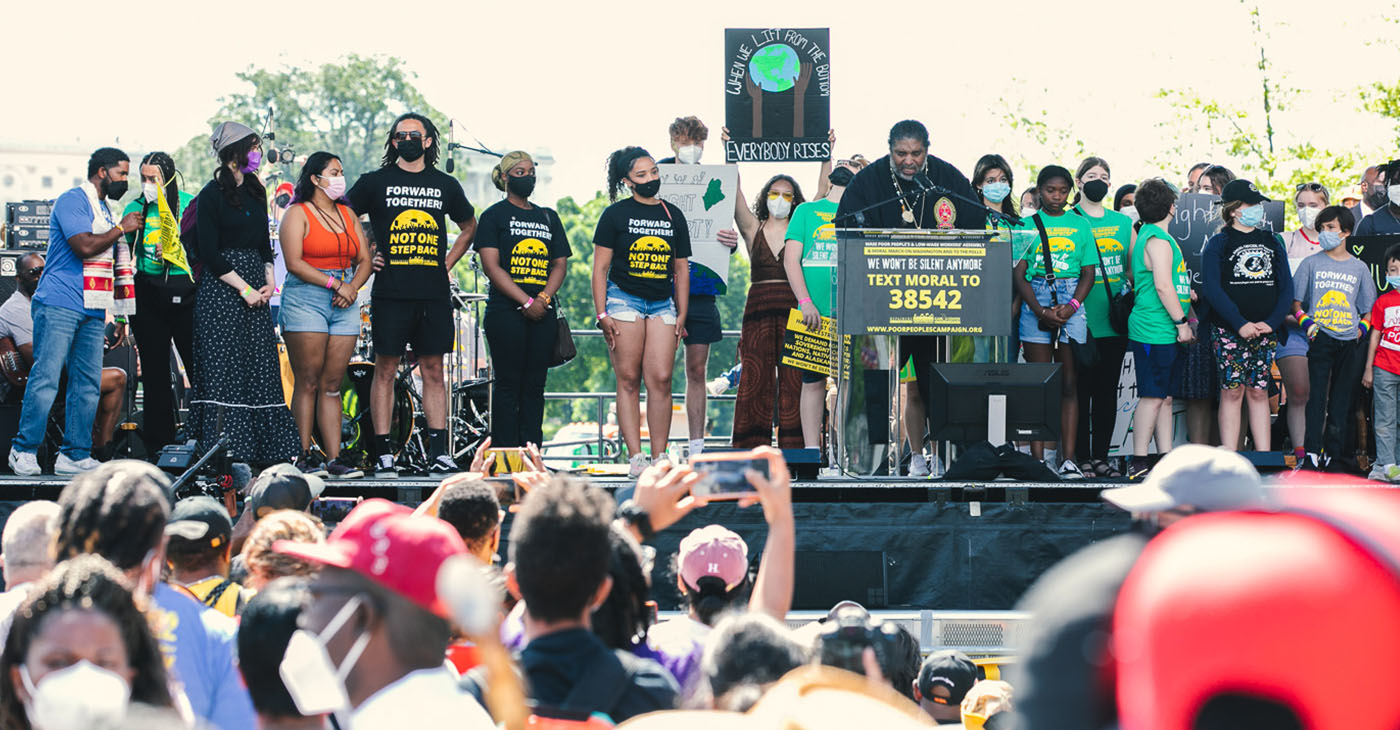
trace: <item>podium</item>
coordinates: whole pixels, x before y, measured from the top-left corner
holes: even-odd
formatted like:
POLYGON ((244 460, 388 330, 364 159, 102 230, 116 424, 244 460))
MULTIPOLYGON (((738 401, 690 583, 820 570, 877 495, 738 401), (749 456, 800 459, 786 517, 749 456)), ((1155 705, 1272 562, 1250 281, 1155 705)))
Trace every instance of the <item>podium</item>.
MULTIPOLYGON (((901 440, 899 336, 970 335, 1000 337, 1011 335, 1012 248, 1007 231, 966 230, 836 229, 838 245, 836 287, 833 298, 839 344, 833 348, 837 353, 837 404, 834 412, 838 468, 847 476, 897 475, 901 440)), ((931 363, 915 363, 916 367, 931 367, 931 363)))

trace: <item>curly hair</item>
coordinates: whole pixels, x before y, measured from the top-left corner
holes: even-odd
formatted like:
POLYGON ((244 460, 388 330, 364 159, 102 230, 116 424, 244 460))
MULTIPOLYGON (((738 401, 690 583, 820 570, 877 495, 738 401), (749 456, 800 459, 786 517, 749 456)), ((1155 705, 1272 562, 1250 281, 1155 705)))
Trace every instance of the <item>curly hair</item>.
POLYGON ((629 146, 615 151, 609 155, 605 164, 607 179, 607 191, 610 202, 616 202, 618 195, 625 187, 622 182, 629 174, 633 165, 638 159, 651 156, 649 152, 640 146, 629 146))
POLYGON ((423 115, 417 113, 409 112, 399 116, 391 126, 384 146, 385 150, 382 160, 382 167, 389 167, 395 165, 399 159, 399 154, 393 143, 395 134, 400 123, 409 120, 419 121, 424 128, 424 154, 423 159, 427 167, 435 167, 440 154, 439 135, 438 129, 430 119, 423 115), (428 138, 432 140, 431 147, 427 143, 428 138))
POLYGON ((768 221, 770 214, 767 201, 769 192, 774 184, 779 181, 786 181, 793 189, 792 211, 796 211, 796 207, 807 201, 802 193, 800 186, 794 178, 785 174, 779 174, 772 177, 760 190, 754 202, 754 213, 760 222, 768 221))
POLYGON ((170 484, 168 477, 149 463, 131 460, 115 460, 76 476, 61 493, 58 502, 60 508, 55 539, 55 557, 60 561, 91 553, 101 555, 121 571, 128 571, 140 566, 162 543, 170 510, 167 494, 170 484))
POLYGON ((28 597, 16 612, 0 660, 0 726, 12 730, 29 730, 31 725, 11 678, 14 669, 25 664, 33 642, 50 619, 68 611, 97 612, 112 620, 119 632, 127 655, 127 662, 134 673, 131 683, 131 701, 166 708, 173 707, 164 660, 144 611, 144 601, 133 594, 122 574, 110 563, 98 555, 81 555, 58 565, 51 573, 31 587, 28 597))
POLYGON ((556 477, 549 484, 531 491, 521 504, 510 533, 509 556, 515 568, 518 587, 530 615, 537 620, 548 622, 575 620, 582 615, 607 576, 611 555, 609 536, 615 502, 606 492, 575 479, 556 477))
POLYGON ((281 539, 313 544, 325 542, 324 528, 316 518, 304 512, 293 510, 280 510, 271 513, 258 520, 246 541, 241 552, 249 573, 249 587, 254 588, 280 577, 313 575, 320 568, 316 564, 274 551, 272 545, 281 539))
POLYGON ((472 551, 481 547, 500 523, 500 505, 494 486, 482 480, 470 479, 453 484, 444 492, 438 511, 438 517, 453 527, 472 551))
POLYGON ((705 142, 708 137, 708 128, 698 117, 693 116, 677 117, 669 127, 669 135, 672 140, 678 139, 686 139, 696 142, 705 142))

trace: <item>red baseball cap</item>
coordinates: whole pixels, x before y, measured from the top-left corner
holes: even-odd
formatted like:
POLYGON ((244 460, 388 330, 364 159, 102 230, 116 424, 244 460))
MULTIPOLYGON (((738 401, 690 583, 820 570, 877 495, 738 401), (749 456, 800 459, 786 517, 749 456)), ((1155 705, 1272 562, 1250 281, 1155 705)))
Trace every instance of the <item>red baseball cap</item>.
POLYGON ((436 584, 439 570, 448 559, 467 552, 464 542, 450 525, 434 517, 415 515, 410 508, 381 499, 370 499, 353 509, 330 535, 325 543, 312 544, 280 539, 273 546, 274 551, 316 563, 354 571, 441 617, 450 619, 449 609, 438 595, 436 584))
POLYGON ((698 581, 705 577, 717 577, 723 581, 727 590, 731 590, 743 581, 747 574, 748 566, 747 545, 739 535, 720 525, 709 525, 694 530, 682 540, 679 549, 679 572, 686 585, 693 589, 698 589, 698 581))

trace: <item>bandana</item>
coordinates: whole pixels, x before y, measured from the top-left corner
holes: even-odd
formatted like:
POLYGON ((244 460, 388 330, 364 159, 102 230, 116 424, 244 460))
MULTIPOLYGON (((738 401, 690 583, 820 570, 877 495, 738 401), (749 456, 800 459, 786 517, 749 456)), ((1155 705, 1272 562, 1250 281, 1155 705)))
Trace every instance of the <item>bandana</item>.
POLYGON ((506 174, 514 167, 524 161, 533 161, 530 155, 526 152, 517 150, 503 155, 501 162, 491 170, 491 178, 494 185, 503 192, 506 188, 506 174))
MULTIPOLYGON (((85 308, 109 310, 114 316, 135 315, 133 258, 125 237, 119 237, 113 246, 102 252, 83 260, 83 304, 85 308)), ((116 227, 116 219, 105 201, 99 197, 96 187, 89 181, 81 186, 87 196, 93 212, 92 233, 98 235, 104 234, 116 227)))

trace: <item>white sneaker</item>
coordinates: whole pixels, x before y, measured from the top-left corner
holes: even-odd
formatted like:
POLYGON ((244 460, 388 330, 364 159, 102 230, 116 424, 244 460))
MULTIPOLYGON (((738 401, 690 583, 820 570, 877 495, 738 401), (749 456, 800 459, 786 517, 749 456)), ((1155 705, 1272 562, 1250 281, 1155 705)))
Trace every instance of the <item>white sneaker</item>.
POLYGON ((1077 480, 1084 479, 1085 476, 1077 464, 1072 460, 1067 459, 1062 464, 1058 472, 1061 479, 1066 480, 1077 480))
POLYGON ((1387 474, 1387 466, 1376 462, 1370 471, 1367 476, 1368 480, 1380 482, 1388 482, 1390 480, 1387 474))
POLYGON ((41 468, 37 461, 36 454, 17 450, 12 447, 8 457, 8 465, 13 473, 20 476, 35 476, 41 474, 41 468))
POLYGON ((100 462, 90 456, 80 461, 73 461, 67 455, 60 452, 56 460, 54 467, 54 475, 67 476, 76 475, 96 468, 100 466, 100 462))
POLYGON ((915 478, 926 478, 930 476, 930 467, 926 458, 922 453, 917 453, 912 456, 909 468, 908 475, 915 478))
POLYGON ((645 454, 640 452, 630 457, 629 478, 635 479, 639 477, 642 472, 651 465, 651 459, 645 454))

